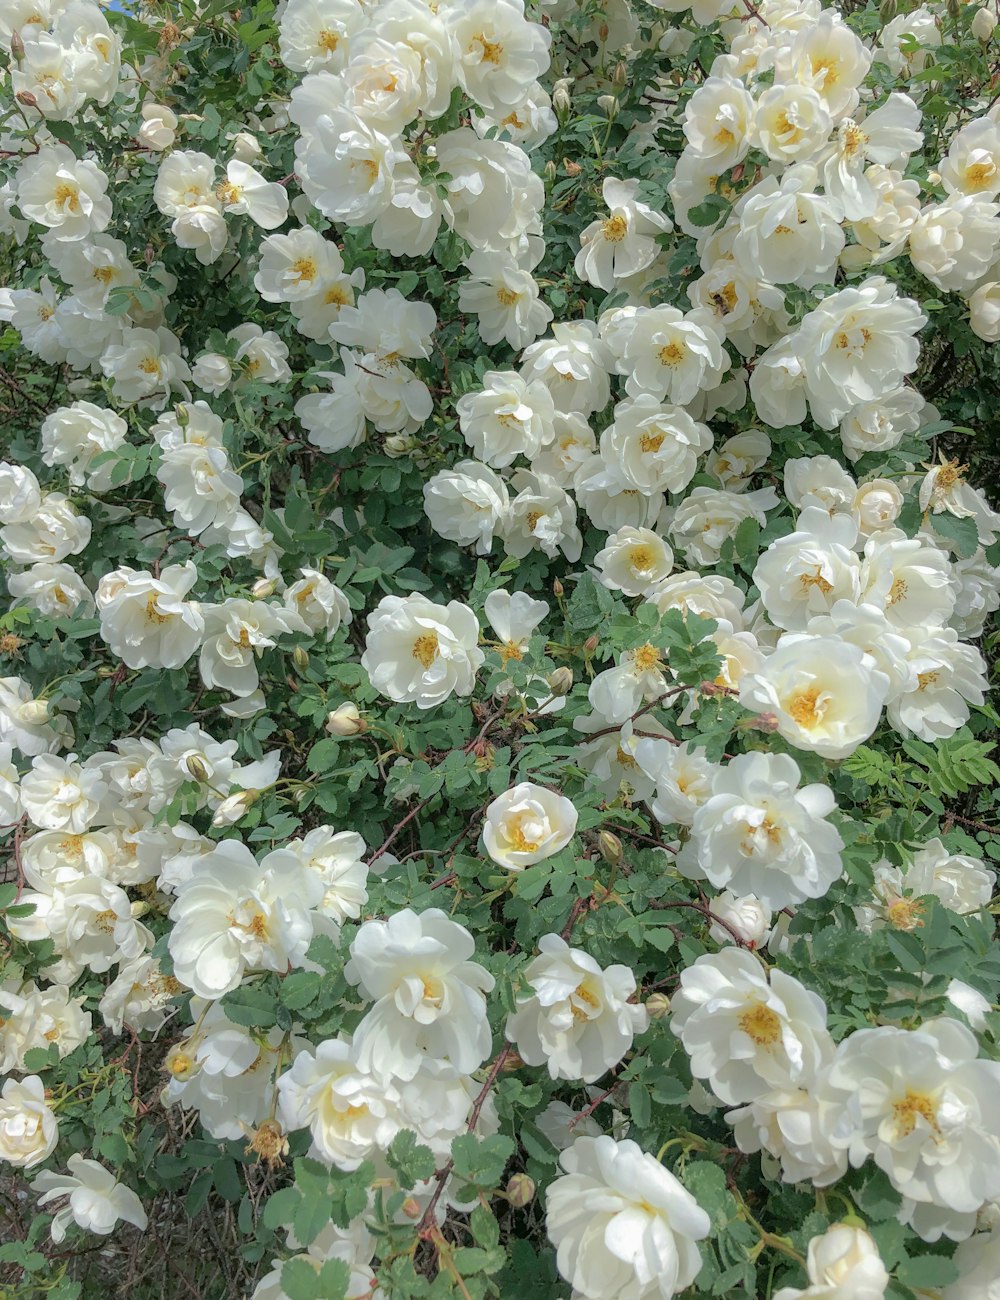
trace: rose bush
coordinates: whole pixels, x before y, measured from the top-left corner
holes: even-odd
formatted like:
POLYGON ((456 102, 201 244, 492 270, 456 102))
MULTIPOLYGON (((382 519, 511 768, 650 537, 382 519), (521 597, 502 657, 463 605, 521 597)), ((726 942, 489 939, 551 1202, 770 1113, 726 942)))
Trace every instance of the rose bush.
POLYGON ((0 420, 0 552, 9 600, 0 616, 0 1218, 4 1296, 244 1296, 267 1300, 844 1296, 986 1300, 1000 1275, 1000 980, 992 903, 999 852, 995 709, 986 701, 1000 590, 1000 520, 972 469, 999 428, 1000 100, 995 1, 821 5, 820 0, 280 0, 149 0, 112 13, 93 0, 8 0, 0 14, 0 420))

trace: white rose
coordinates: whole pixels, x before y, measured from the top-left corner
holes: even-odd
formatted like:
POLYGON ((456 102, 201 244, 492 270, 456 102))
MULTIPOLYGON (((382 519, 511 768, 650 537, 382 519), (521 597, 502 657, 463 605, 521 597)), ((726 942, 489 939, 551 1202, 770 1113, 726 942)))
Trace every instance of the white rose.
POLYGON ((454 600, 445 606, 435 604, 423 596, 414 594, 406 597, 385 596, 369 618, 366 645, 361 661, 374 689, 400 703, 412 702, 424 709, 435 707, 452 693, 467 697, 473 690, 476 672, 485 658, 478 646, 479 623, 472 609, 454 600))
POLYGON ((58 1129, 56 1117, 46 1102, 44 1086, 38 1075, 29 1075, 19 1082, 8 1077, 0 1091, 0 1158, 19 1168, 32 1168, 49 1156, 56 1146, 58 1129))
POLYGON ((522 782, 503 793, 488 806, 483 828, 483 839, 486 849, 493 861, 510 870, 518 871, 554 855, 569 843, 575 833, 578 817, 577 810, 570 800, 544 787, 527 782, 522 782))

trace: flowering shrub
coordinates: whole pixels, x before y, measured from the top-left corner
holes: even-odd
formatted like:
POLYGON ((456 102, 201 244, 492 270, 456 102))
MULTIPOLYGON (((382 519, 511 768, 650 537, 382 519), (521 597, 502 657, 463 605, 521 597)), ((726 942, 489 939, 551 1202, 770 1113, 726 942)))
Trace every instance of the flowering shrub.
POLYGON ((8 456, 0 466, 0 537, 9 602, 0 618, 0 814, 8 863, 0 894, 0 1260, 5 1296, 252 1296, 259 1300, 747 1297, 990 1298, 1000 1276, 1000 964, 994 950, 995 711, 985 700, 990 617, 1000 604, 1000 519, 957 456, 979 429, 995 430, 1000 328, 1000 121, 994 3, 821 7, 819 0, 489 0, 158 1, 110 13, 91 0, 7 0, 0 15, 2 58, 0 368, 8 456))

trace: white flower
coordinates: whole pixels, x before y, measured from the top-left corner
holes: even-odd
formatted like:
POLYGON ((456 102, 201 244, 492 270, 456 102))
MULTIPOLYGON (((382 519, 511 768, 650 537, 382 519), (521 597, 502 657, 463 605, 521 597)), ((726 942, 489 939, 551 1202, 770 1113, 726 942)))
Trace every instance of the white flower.
POLYGON ((204 632, 204 620, 199 605, 184 598, 199 578, 191 560, 183 564, 165 566, 157 579, 147 572, 137 572, 125 566, 101 578, 96 597, 101 619, 101 638, 131 668, 148 667, 172 668, 182 666, 196 652, 204 632))
POLYGON ((874 732, 889 692, 889 678, 875 667, 875 660, 861 648, 835 636, 789 633, 782 637, 776 650, 766 659, 762 667, 746 675, 740 683, 740 701, 746 708, 776 716, 778 732, 795 747, 816 751, 825 758, 836 759, 848 756, 874 732))
POLYGON ((345 978, 373 1002, 353 1035, 356 1059, 359 1068, 408 1081, 416 1075, 425 1057, 447 1061, 466 1074, 478 1068, 489 1053, 492 1042, 484 995, 493 989, 494 977, 471 959, 476 949, 471 934, 439 909, 429 909, 418 915, 408 908, 392 914, 387 921, 367 921, 360 928, 350 947, 351 956, 344 970, 345 978))
POLYGON ((846 217, 852 220, 866 219, 874 215, 879 202, 879 196, 864 168, 868 160, 884 166, 902 167, 906 159, 922 145, 923 137, 920 131, 920 110, 907 94, 891 93, 880 106, 861 120, 843 119, 822 163, 822 175, 825 192, 840 204, 846 217))
POLYGON ((546 1190, 546 1232, 556 1248, 557 1268, 583 1300, 606 1300, 616 1296, 647 1300, 668 1300, 691 1284, 701 1269, 701 1255, 695 1243, 710 1234, 710 1219, 673 1174, 631 1140, 616 1142, 611 1136, 580 1137, 559 1157, 563 1172, 546 1190))
POLYGON ((616 282, 642 272, 654 262, 660 251, 656 238, 657 233, 672 230, 672 224, 666 216, 655 211, 638 199, 639 182, 635 180, 624 181, 609 177, 604 180, 602 194, 610 215, 593 221, 580 234, 581 247, 574 264, 575 273, 582 280, 610 292, 616 287, 616 282))
POLYGON ((542 76, 548 68, 551 36, 547 28, 526 20, 521 0, 474 0, 445 8, 441 16, 448 26, 457 56, 455 70, 460 84, 474 101, 489 112, 501 114, 514 108, 522 101, 525 85, 542 76))
MULTIPOLYGON (((311 121, 309 132, 300 136, 295 145, 296 171, 305 193, 316 208, 330 219, 353 225, 368 224, 383 212, 391 200, 393 170, 408 158, 398 141, 369 126, 345 106, 335 108, 311 121)), ((297 118, 296 97, 307 83, 303 84, 291 99, 293 120, 297 118)))
POLYGON ((0 1158, 17 1168, 31 1168, 47 1158, 55 1148, 59 1136, 56 1117, 46 1102, 44 1086, 38 1075, 29 1075, 20 1081, 10 1078, 6 1079, 0 1092, 0 1158))
POLYGON ((463 395, 455 405, 463 435, 478 459, 496 468, 508 467, 520 454, 531 460, 554 436, 554 409, 552 397, 544 384, 538 381, 528 384, 514 372, 487 371, 483 376, 483 390, 463 395))
POLYGON ((423 487, 424 508, 433 529, 441 536, 462 545, 475 545, 477 554, 486 555, 492 551, 494 537, 506 516, 510 503, 506 484, 493 470, 475 460, 463 460, 431 477, 423 487))
POLYGON ((874 1240, 864 1229, 845 1223, 832 1225, 822 1236, 811 1237, 807 1252, 806 1269, 810 1284, 805 1290, 782 1288, 774 1293, 774 1300, 795 1300, 799 1297, 815 1300, 829 1300, 842 1296, 851 1300, 881 1300, 891 1280, 874 1240))
POLYGON ((865 78, 872 61, 872 55, 859 38, 846 24, 837 10, 824 10, 802 28, 787 51, 782 52, 776 80, 791 81, 813 88, 822 96, 831 115, 837 118, 852 111, 859 99, 857 88, 865 78))
POLYGON ((91 540, 92 526, 89 519, 79 514, 66 496, 56 492, 43 493, 41 503, 30 519, 0 528, 0 540, 9 557, 17 563, 26 565, 38 562, 58 562, 85 549, 91 540))
POLYGON ((17 174, 18 205, 25 217, 54 231, 60 240, 78 240, 106 229, 111 220, 112 204, 106 193, 109 178, 90 160, 78 160, 66 144, 45 145, 22 163, 17 174))
POLYGON ((68 469, 70 484, 80 486, 86 482, 92 490, 106 490, 110 485, 110 465, 91 469, 91 462, 102 453, 115 450, 124 444, 128 430, 127 422, 113 412, 86 401, 78 401, 49 414, 41 425, 41 439, 42 459, 50 466, 64 466, 68 469))
POLYGON ((719 765, 709 761, 704 748, 690 743, 675 745, 653 738, 639 738, 635 745, 635 759, 644 772, 655 782, 655 796, 650 805, 653 815, 661 824, 691 826, 697 811, 711 795, 713 781, 719 765))
POLYGON ((40 1207, 55 1199, 68 1196, 68 1203, 55 1213, 50 1230, 52 1240, 57 1244, 64 1240, 68 1223, 73 1222, 87 1231, 100 1235, 109 1235, 121 1219, 143 1230, 147 1225, 147 1216, 137 1195, 99 1163, 74 1152, 68 1159, 69 1174, 60 1175, 45 1170, 38 1174, 32 1184, 33 1190, 40 1194, 37 1201, 40 1207))
POLYGON ((874 401, 858 404, 840 423, 840 434, 846 454, 853 461, 868 452, 892 449, 907 435, 916 431, 920 424, 920 414, 926 404, 921 396, 912 388, 902 387, 874 401))
POLYGON ((218 186, 216 193, 222 204, 225 212, 236 215, 247 214, 258 226, 269 230, 278 227, 287 219, 289 202, 285 188, 277 182, 269 182, 251 166, 234 158, 227 164, 225 181, 218 186))
POLYGON ((6 525, 27 522, 37 513, 42 501, 42 491, 34 473, 27 467, 0 461, 0 523, 6 525))
POLYGON ((289 965, 301 965, 314 931, 310 911, 319 901, 323 891, 320 879, 306 869, 277 871, 265 870, 239 840, 224 840, 195 863, 188 880, 178 887, 176 899, 169 913, 174 926, 169 935, 169 948, 177 978, 200 997, 217 998, 238 986, 246 968, 285 971, 289 965))
POLYGON ((648 1015, 644 1008, 629 1001, 636 993, 636 981, 630 968, 615 964, 604 969, 584 951, 572 948, 558 935, 546 934, 538 941, 539 953, 521 972, 528 988, 518 993, 516 1010, 508 1016, 505 1033, 523 1059, 531 1065, 545 1065, 551 1077, 593 1082, 621 1060, 632 1044, 633 1037, 648 1027, 648 1015))
POLYGON ((781 179, 770 177, 758 184, 741 205, 738 232, 733 244, 733 253, 738 262, 752 266, 761 279, 773 284, 794 284, 805 288, 833 279, 833 270, 846 240, 841 225, 842 209, 835 199, 811 192, 817 180, 816 168, 800 163, 789 169, 781 179))
POLYGON ((537 548, 553 559, 560 550, 571 563, 578 560, 582 551, 582 537, 576 523, 577 513, 574 501, 556 481, 544 474, 518 469, 512 476, 511 485, 517 492, 500 524, 501 535, 507 553, 520 558, 537 548))
POLYGON ((906 628, 906 635, 910 643, 908 662, 916 681, 891 699, 887 707, 887 719, 903 736, 911 734, 929 742, 949 737, 969 719, 969 703, 982 705, 987 687, 986 665, 977 647, 959 641, 958 634, 953 628, 906 628))
POLYGON ((107 788, 97 771, 81 767, 74 754, 64 758, 43 754, 34 758, 31 770, 24 775, 21 782, 21 800, 25 812, 34 824, 40 828, 63 831, 69 834, 81 834, 90 828, 97 817, 107 788))
POLYGON ((809 1088, 833 1051, 833 1042, 826 1028, 826 1008, 822 999, 776 967, 769 975, 754 954, 737 948, 726 948, 718 953, 701 956, 681 973, 680 989, 671 997, 671 1030, 680 1038, 691 1059, 692 1075, 705 1081, 722 1103, 730 1105, 750 1101, 772 1089, 809 1088))
POLYGON ((483 828, 483 841, 489 856, 499 865, 515 871, 542 861, 560 851, 571 841, 576 829, 578 814, 572 801, 544 787, 523 781, 501 794, 487 806, 483 828))
MULTIPOLYGON (((955 607, 951 622, 963 639, 970 640, 977 638, 981 633, 989 616, 1000 606, 1000 570, 988 563, 984 549, 980 547, 973 556, 956 561, 953 566, 953 577, 957 585, 955 607)), ((8 586, 13 595, 12 579, 8 579, 8 586)))
POLYGON ((319 878, 324 892, 315 906, 316 911, 340 924, 349 919, 357 919, 368 896, 366 885, 369 869, 364 860, 366 846, 362 837, 354 831, 334 832, 330 826, 319 826, 310 831, 301 839, 293 839, 284 847, 268 853, 261 863, 263 869, 277 873, 289 868, 304 867, 319 878))
POLYGON ((852 1164, 858 1167, 870 1155, 904 1197, 962 1213, 974 1212, 1000 1194, 1000 1108, 997 1103, 1000 1063, 979 1059, 976 1037, 956 1020, 942 1017, 913 1030, 886 1026, 853 1031, 839 1046, 819 1092, 832 1106, 829 1131, 831 1142, 847 1151, 852 1164))
POLYGON ((585 417, 604 408, 610 399, 610 373, 614 367, 614 358, 609 347, 598 335, 597 326, 589 320, 572 321, 553 324, 552 337, 540 339, 526 348, 522 354, 520 374, 527 383, 539 379, 549 388, 556 410, 563 413, 578 412, 585 417))
POLYGON ((761 430, 750 430, 728 439, 706 457, 705 466, 706 472, 717 478, 724 489, 736 492, 744 490, 751 475, 766 463, 771 453, 772 445, 768 436, 761 430))
POLYGON ((715 387, 732 364, 722 344, 722 336, 711 313, 701 308, 685 314, 670 306, 639 307, 622 329, 621 351, 614 361, 617 372, 626 376, 626 391, 633 397, 645 391, 672 404, 683 405, 691 401, 700 390, 715 387))
POLYGON ((695 474, 699 455, 712 447, 712 434, 707 425, 697 422, 681 407, 664 405, 650 393, 642 393, 616 404, 614 422, 600 435, 600 454, 609 467, 617 467, 629 485, 645 495, 663 492, 681 493, 695 474))
POLYGON ((164 508, 172 513, 175 527, 197 537, 209 527, 224 528, 233 521, 239 508, 243 484, 241 476, 232 469, 225 448, 192 443, 164 450, 155 476, 164 487, 164 508))
POLYGON ((284 605, 315 634, 323 634, 327 641, 331 640, 341 626, 349 626, 354 618, 346 597, 342 590, 317 570, 303 567, 300 571, 302 576, 285 590, 283 597, 284 605))
POLYGON ((994 198, 1000 193, 1000 124, 986 116, 967 122, 950 140, 947 154, 937 165, 941 183, 948 194, 973 195, 994 198))
POLYGON ((595 556, 599 579, 603 585, 612 590, 619 590, 629 596, 645 595, 658 583, 669 575, 673 566, 673 553, 666 541, 650 529, 625 526, 607 537, 604 548, 595 556))
POLYGON ((8 743, 27 757, 67 748, 72 742, 72 729, 67 720, 54 714, 46 701, 34 698, 29 683, 18 677, 0 678, 0 742, 8 743))
POLYGON ((115 398, 124 403, 138 402, 160 410, 175 391, 188 396, 184 385, 190 377, 190 369, 181 354, 179 341, 171 331, 162 326, 156 329, 134 328, 126 330, 120 342, 106 346, 100 355, 100 366, 105 376, 111 380, 115 398))
POLYGON ((741 161, 749 151, 755 112, 754 99, 740 81, 710 75, 688 100, 685 110, 684 132, 690 148, 696 156, 710 161, 717 172, 722 173, 741 161))
POLYGON ((887 619, 904 632, 910 627, 939 627, 950 619, 956 599, 950 562, 943 552, 921 540, 908 538, 900 529, 887 529, 870 538, 865 546, 865 558, 861 570, 861 582, 865 600, 884 609, 887 619))
POLYGON ((898 388, 903 378, 916 367, 920 348, 915 336, 928 320, 914 300, 897 297, 896 287, 882 277, 872 277, 857 288, 846 288, 824 299, 817 308, 807 314, 797 332, 784 342, 800 357, 813 418, 824 428, 833 428, 855 405, 876 399, 898 388))
POLYGON ((728 889, 709 901, 709 911, 726 924, 712 924, 709 930, 710 936, 719 944, 734 943, 733 930, 747 948, 755 949, 765 944, 770 934, 772 914, 771 909, 763 905, 755 895, 751 894, 739 897, 728 889))
POLYGON ((968 301, 970 316, 969 324, 971 329, 980 338, 989 343, 1000 341, 1000 282, 990 281, 977 288, 968 301))
POLYGON ((790 756, 755 752, 737 756, 714 776, 711 796, 699 806, 692 821, 691 836, 675 860, 684 875, 707 878, 716 888, 731 887, 735 894, 753 894, 774 911, 810 898, 822 897, 842 874, 841 835, 827 819, 836 806, 831 790, 817 783, 799 789, 800 771, 790 756))
POLYGON ((856 603, 860 598, 860 564, 853 548, 857 535, 857 526, 851 516, 830 514, 819 506, 811 506, 801 513, 794 532, 772 543, 761 556, 752 574, 768 617, 775 625, 788 630, 804 630, 813 616, 828 612, 838 600, 845 599, 856 603))
POLYGON ((768 87, 758 99, 753 125, 754 137, 769 158, 780 163, 787 164, 811 158, 829 138, 833 123, 824 101, 817 91, 799 84, 791 83, 768 87))
POLYGON ((452 600, 447 606, 435 604, 423 596, 414 594, 406 597, 385 596, 369 617, 365 651, 361 663, 377 691, 400 703, 412 702, 425 709, 433 707, 453 693, 466 697, 472 692, 476 672, 483 662, 483 652, 478 648, 479 626, 476 616, 468 606, 452 600))
POLYGON ((950 1284, 941 1292, 942 1300, 996 1300, 1000 1292, 1000 1232, 995 1224, 990 1231, 980 1232, 960 1243, 953 1257, 953 1261, 960 1271, 958 1279, 950 1284))
POLYGON ((915 268, 941 290, 967 293, 975 289, 994 263, 1000 243, 1000 205, 975 195, 960 195, 926 207, 909 232, 908 241, 910 258, 915 268))
POLYGON ((695 487, 681 502, 670 521, 670 533, 678 549, 683 550, 686 563, 709 568, 718 562, 724 543, 734 536, 741 523, 748 519, 754 519, 763 528, 766 523, 766 512, 776 507, 779 502, 775 490, 771 487, 738 493, 707 487, 695 487))
POLYGON ((144 954, 138 958, 120 963, 116 977, 107 986, 98 1004, 104 1022, 113 1033, 121 1034, 126 1024, 137 1031, 157 1033, 175 1011, 171 1001, 183 992, 183 986, 172 976, 165 975, 157 958, 144 954))
POLYGON ((283 1127, 288 1131, 308 1127, 312 1136, 312 1151, 325 1162, 347 1172, 357 1169, 364 1160, 387 1149, 401 1126, 397 1117, 399 1098, 396 1088, 359 1067, 352 1042, 345 1039, 330 1039, 297 1054, 291 1068, 278 1079, 279 1111, 283 1127))
POLYGON ((545 331, 554 316, 551 309, 540 300, 538 285, 528 269, 524 269, 510 254, 476 249, 465 261, 470 276, 459 284, 459 310, 477 315, 480 338, 487 344, 494 344, 504 340, 514 349, 526 348, 545 331))
POLYGON ((176 114, 168 107, 148 100, 141 107, 142 124, 137 134, 138 140, 148 149, 159 151, 171 148, 174 142, 178 121, 176 114))
POLYGON ((279 44, 281 59, 285 66, 296 72, 313 72, 325 69, 335 72, 341 70, 349 57, 350 37, 366 24, 365 11, 353 0, 289 0, 279 18, 279 44))
POLYGON ((780 1162, 782 1180, 791 1183, 811 1182, 820 1189, 835 1182, 847 1172, 847 1154, 830 1144, 826 1119, 830 1111, 830 1103, 820 1103, 816 1098, 817 1082, 810 1078, 806 1087, 773 1090, 762 1093, 746 1106, 728 1112, 724 1119, 732 1126, 735 1140, 740 1150, 748 1154, 764 1151, 780 1162))

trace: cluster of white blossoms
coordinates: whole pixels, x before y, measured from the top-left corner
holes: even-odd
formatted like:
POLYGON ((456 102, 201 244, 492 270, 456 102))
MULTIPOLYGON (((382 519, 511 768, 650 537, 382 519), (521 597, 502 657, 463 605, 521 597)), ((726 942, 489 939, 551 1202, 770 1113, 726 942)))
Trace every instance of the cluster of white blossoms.
MULTIPOLYGON (((157 1044, 167 1079, 131 1120, 175 1106, 216 1143, 342 1180, 372 1169, 363 1208, 300 1239, 301 1218, 278 1220, 288 1248, 254 1287, 253 1300, 288 1300, 286 1261, 310 1276, 339 1261, 351 1296, 383 1297, 377 1274, 407 1226, 457 1281, 461 1215, 493 1221, 488 1187, 459 1174, 463 1150, 516 1149, 505 1233, 545 1178, 538 1225, 575 1300, 666 1300, 694 1285, 727 1222, 760 1232, 740 1268, 775 1246, 798 1272, 766 1281, 774 1300, 879 1300, 906 1245, 954 1269, 934 1300, 994 1300, 1000 1254, 1000 1064, 983 975, 948 979, 951 927, 989 917, 996 873, 973 852, 981 807, 943 801, 975 782, 931 768, 937 745, 987 734, 985 634, 1000 603, 1000 513, 931 440, 956 429, 932 403, 947 365, 1000 338, 1000 106, 980 87, 960 113, 941 89, 964 31, 987 49, 995 15, 960 3, 844 14, 812 0, 615 0, 586 13, 566 0, 282 0, 275 13, 137 14, 108 18, 96 0, 6 0, 0 13, 0 250, 12 281, 0 290, 0 380, 26 425, 0 461, 0 554, 9 602, 0 619, 0 724, 0 825, 12 862, 0 912, 0 1166, 28 1171, 52 1241, 148 1223, 139 1195, 59 1125, 76 1092, 57 1073, 122 1036, 157 1044), (253 76, 242 121, 190 100, 207 43, 235 34, 253 76), (809 986, 809 958, 827 973, 836 938, 869 943, 889 1000, 834 1003, 809 986), (797 1249, 742 1198, 749 1156, 764 1185, 793 1184, 809 1230, 797 1249), (863 1206, 861 1170, 885 1177, 897 1224, 883 1236, 831 1218, 825 1196, 863 1206), (706 1201, 706 1159, 687 1185, 693 1151, 724 1164, 732 1213, 706 1201), (51 394, 6 372, 17 342, 57 379, 51 394), (406 1133, 433 1159, 404 1187, 406 1133), (942 947, 923 968, 908 945, 928 926, 942 947), (129 61, 122 39, 146 23, 156 36, 129 61)), ((744 1283, 731 1242, 703 1286, 714 1295, 744 1283)))

